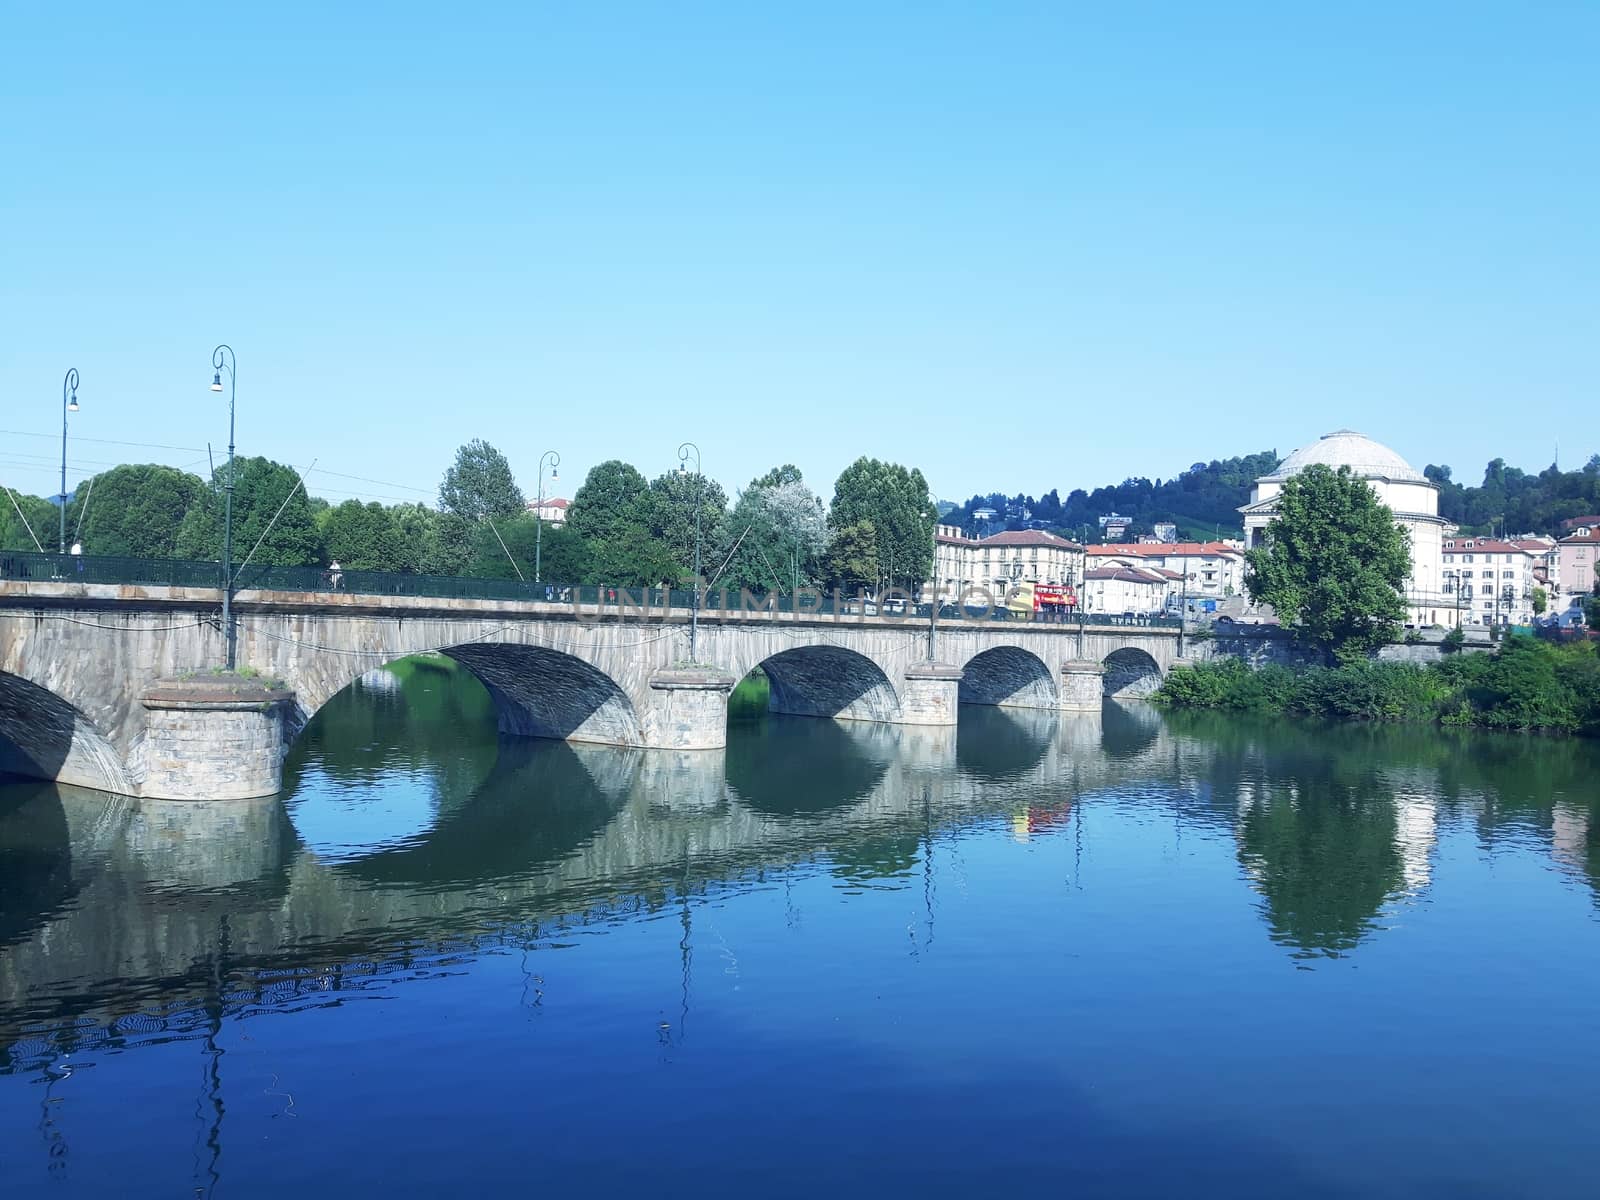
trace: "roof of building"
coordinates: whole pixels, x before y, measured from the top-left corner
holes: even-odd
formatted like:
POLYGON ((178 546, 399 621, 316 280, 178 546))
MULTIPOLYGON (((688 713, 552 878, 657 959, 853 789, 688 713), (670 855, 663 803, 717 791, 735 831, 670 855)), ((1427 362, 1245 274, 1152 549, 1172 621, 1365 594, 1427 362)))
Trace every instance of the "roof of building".
POLYGON ((1100 567, 1087 570, 1084 575, 1085 581, 1117 581, 1141 584, 1149 586, 1165 584, 1170 579, 1180 578, 1176 573, 1144 568, 1122 567, 1100 567))
POLYGON ((980 540, 978 544, 988 546, 1047 546, 1060 549, 1077 550, 1084 549, 1080 544, 1055 534, 1040 530, 1018 530, 996 533, 980 540))
POLYGON ((1590 544, 1600 541, 1600 522, 1596 526, 1580 527, 1560 539, 1559 545, 1590 544))
POLYGON ((1297 449, 1284 459, 1273 472, 1261 477, 1261 482, 1281 482, 1314 464, 1324 464, 1335 470, 1348 466, 1358 477, 1400 482, 1429 483, 1425 476, 1417 471, 1396 452, 1361 433, 1347 429, 1341 429, 1321 436, 1317 441, 1297 449))
POLYGON ((1038 546, 1079 552, 1085 548, 1078 543, 1051 533, 1039 530, 1018 530, 998 533, 979 539, 937 533, 935 539, 940 544, 976 547, 996 546, 1003 547, 1027 547, 1038 546))
POLYGON ((555 497, 553 498, 545 498, 542 503, 535 499, 528 500, 526 506, 530 511, 536 508, 552 508, 565 510, 571 502, 565 498, 555 497))
POLYGON ((1600 515, 1586 515, 1563 520, 1559 526, 1564 530, 1572 530, 1582 526, 1600 526, 1600 515))
POLYGON ((1542 557, 1548 547, 1536 545, 1532 549, 1518 542, 1484 537, 1457 537, 1444 539, 1442 546, 1444 550, 1453 552, 1476 551, 1487 553, 1521 553, 1536 557, 1542 557))
POLYGON ((1085 553, 1091 556, 1122 556, 1147 558, 1176 557, 1189 557, 1224 554, 1242 558, 1243 551, 1219 541, 1201 543, 1146 543, 1104 544, 1087 547, 1085 553))

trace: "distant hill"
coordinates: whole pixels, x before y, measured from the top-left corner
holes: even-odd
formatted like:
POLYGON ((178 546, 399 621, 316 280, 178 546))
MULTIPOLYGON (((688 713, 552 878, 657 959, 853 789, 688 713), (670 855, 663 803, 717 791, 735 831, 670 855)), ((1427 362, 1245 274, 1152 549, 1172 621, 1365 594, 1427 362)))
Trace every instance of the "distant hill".
MULTIPOLYGON (((1114 513, 1130 518, 1128 537, 1151 533, 1156 522, 1174 522, 1181 538, 1197 540, 1241 534, 1238 508, 1248 502, 1253 480, 1271 471, 1281 459, 1274 450, 1193 465, 1179 476, 1163 481, 1136 477, 1089 491, 1074 488, 1063 501, 1054 489, 1042 496, 995 494, 976 495, 941 518, 977 536, 1009 529, 1044 528, 1078 539, 1100 540, 1099 517, 1114 513), (977 519, 976 511, 993 509, 994 519, 977 519)), ((1487 464, 1481 486, 1457 484, 1449 466, 1427 465, 1424 474, 1440 488, 1440 515, 1461 526, 1463 533, 1509 532, 1559 535, 1561 520, 1600 513, 1600 455, 1596 454, 1581 469, 1563 472, 1552 466, 1532 475, 1497 458, 1487 464)))
POLYGON ((1582 469, 1562 472, 1552 466, 1532 475, 1497 458, 1487 464, 1481 486, 1469 486, 1453 481, 1451 467, 1428 464, 1423 473, 1440 487, 1440 514, 1461 526, 1464 533, 1508 532, 1559 535, 1561 520, 1600 513, 1600 455, 1592 455, 1582 469))
POLYGON ((1239 457, 1194 464, 1178 476, 1165 481, 1136 477, 1089 491, 1074 488, 1063 500, 1055 489, 1039 497, 998 493, 974 496, 942 519, 978 536, 1007 529, 1044 528, 1080 539, 1100 540, 1099 517, 1114 513, 1130 518, 1128 537, 1151 533, 1156 522, 1176 523, 1181 537, 1197 539, 1239 534, 1242 524, 1237 509, 1247 502, 1254 479, 1274 469, 1281 457, 1274 450, 1266 450, 1239 457), (978 520, 973 514, 988 508, 997 514, 993 520, 978 520))

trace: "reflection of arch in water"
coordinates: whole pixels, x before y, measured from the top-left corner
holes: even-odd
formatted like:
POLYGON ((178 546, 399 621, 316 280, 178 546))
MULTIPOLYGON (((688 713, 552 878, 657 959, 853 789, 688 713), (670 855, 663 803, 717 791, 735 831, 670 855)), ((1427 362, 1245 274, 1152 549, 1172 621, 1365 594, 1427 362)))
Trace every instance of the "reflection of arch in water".
POLYGON ((1102 748, 1109 757, 1120 759, 1132 758, 1147 751, 1160 735, 1163 727, 1163 714, 1156 706, 1145 704, 1126 704, 1111 699, 1102 705, 1102 748))
POLYGON ((553 742, 505 739, 493 771, 478 789, 424 838, 413 844, 388 850, 336 867, 340 872, 387 885, 477 883, 491 878, 519 875, 562 860, 604 828, 622 805, 643 752, 609 748, 603 751, 553 742), (609 766, 599 782, 585 760, 603 753, 609 766))
POLYGON ((77 889, 72 872, 72 850, 70 832, 56 788, 47 782, 33 781, 0 784, 0 948, 27 937, 72 898, 77 889))
POLYGON ((1061 723, 1057 713, 985 707, 963 707, 958 716, 957 767, 963 774, 979 780, 994 781, 1021 776, 1035 768, 1043 759, 1061 723))
POLYGON ((1147 651, 1136 647, 1122 647, 1108 655, 1104 661, 1104 694, 1109 697, 1124 699, 1145 698, 1155 692, 1162 682, 1162 674, 1159 664, 1147 651))
POLYGON ((1052 671, 1038 656, 1020 647, 998 646, 977 654, 965 663, 959 687, 959 702, 968 705, 991 705, 1054 710, 1059 708, 1058 690, 1052 671))
POLYGON ((855 804, 878 787, 896 751, 891 729, 874 726, 842 726, 834 723, 778 718, 730 729, 725 755, 727 782, 737 799, 759 812, 782 816, 820 813, 855 804))
POLYGON ((126 794, 133 792, 120 756, 107 739, 80 710, 57 694, 19 676, 0 671, 0 779, 8 775, 58 781, 79 786, 126 794))
POLYGON ((476 791, 493 769, 500 748, 493 700, 473 675, 449 659, 406 659, 349 685, 320 708, 292 747, 284 768, 284 789, 300 839, 324 861, 347 860, 418 840, 476 791))
POLYGON ((895 721, 899 712, 899 698, 891 682, 877 664, 861 653, 831 645, 811 645, 783 651, 758 663, 770 681, 769 711, 788 715, 837 718, 842 720, 895 721))

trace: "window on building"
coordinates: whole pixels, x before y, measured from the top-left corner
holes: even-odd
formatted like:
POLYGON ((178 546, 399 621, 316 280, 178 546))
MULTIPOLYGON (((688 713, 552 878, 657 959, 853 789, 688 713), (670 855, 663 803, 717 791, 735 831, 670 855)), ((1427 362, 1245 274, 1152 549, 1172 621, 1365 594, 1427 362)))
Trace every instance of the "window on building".
POLYGON ((1474 558, 1474 554, 1469 553, 1462 555, 1462 561, 1468 563, 1473 562, 1474 558))
POLYGON ((1454 559, 1454 555, 1449 553, 1443 554, 1443 562, 1448 563, 1453 563, 1454 559))

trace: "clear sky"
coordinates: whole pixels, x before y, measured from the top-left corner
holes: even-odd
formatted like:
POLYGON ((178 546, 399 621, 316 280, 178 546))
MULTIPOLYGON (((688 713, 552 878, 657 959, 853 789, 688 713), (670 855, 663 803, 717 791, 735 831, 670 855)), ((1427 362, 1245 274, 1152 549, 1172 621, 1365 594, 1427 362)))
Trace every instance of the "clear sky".
POLYGON ((314 493, 398 499, 430 495, 458 443, 481 435, 505 450, 530 492, 540 450, 560 450, 567 496, 594 462, 618 456, 655 475, 689 437, 730 492, 772 464, 793 460, 826 495, 839 469, 861 452, 920 466, 944 498, 995 488, 1036 492, 1175 473, 1194 460, 1298 444, 1347 425, 1473 481, 1493 455, 1533 469, 1600 450, 1600 4, 848 3, 66 5, 0 1, 0 430, 0 478, 39 494, 54 492, 61 376, 72 365, 83 375, 74 438, 72 479, 119 460, 203 466, 204 452, 112 445, 224 446, 227 408, 207 390, 215 342, 239 352, 239 449, 317 468, 314 493))

